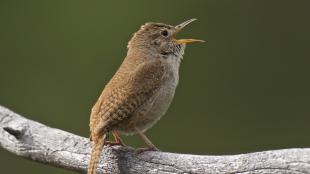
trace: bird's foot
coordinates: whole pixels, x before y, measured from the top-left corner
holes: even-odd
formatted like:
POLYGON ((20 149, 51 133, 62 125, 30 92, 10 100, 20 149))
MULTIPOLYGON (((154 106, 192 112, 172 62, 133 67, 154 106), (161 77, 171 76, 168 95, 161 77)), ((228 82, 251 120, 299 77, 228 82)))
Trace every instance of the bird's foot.
POLYGON ((160 151, 157 147, 153 146, 155 147, 142 148, 138 148, 134 150, 136 151, 134 153, 138 155, 138 154, 148 151, 160 151))
POLYGON ((114 146, 118 145, 121 146, 128 146, 125 144, 121 141, 114 141, 116 142, 111 141, 107 141, 106 140, 105 145, 114 146))

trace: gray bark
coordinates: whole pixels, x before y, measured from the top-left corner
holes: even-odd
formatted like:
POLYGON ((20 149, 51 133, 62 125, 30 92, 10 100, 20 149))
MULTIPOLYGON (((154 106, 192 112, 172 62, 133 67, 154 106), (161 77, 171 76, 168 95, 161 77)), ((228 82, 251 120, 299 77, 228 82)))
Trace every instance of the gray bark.
MULTIPOLYGON (((274 173, 301 174, 310 173, 310 148, 288 149, 259 152, 246 154, 217 156, 200 155, 180 154, 164 152, 151 152, 135 153, 134 149, 128 147, 112 146, 114 147, 105 146, 97 173, 133 173, 138 174, 151 173, 172 174, 170 173, 206 174, 210 173, 215 174, 233 173, 246 174, 254 173, 261 174, 274 173)), ((85 173, 90 157, 90 150, 91 144, 88 138, 81 137, 64 131, 46 126, 42 124, 25 118, 5 108, 0 106, 0 146, 9 151, 19 156, 32 160, 78 172, 85 173)))

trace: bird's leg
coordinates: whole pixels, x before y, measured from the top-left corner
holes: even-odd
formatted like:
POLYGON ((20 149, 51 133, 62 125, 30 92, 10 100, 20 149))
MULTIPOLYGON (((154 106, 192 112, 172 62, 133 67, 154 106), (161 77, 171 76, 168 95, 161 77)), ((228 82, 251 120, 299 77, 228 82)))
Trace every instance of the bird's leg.
POLYGON ((137 128, 135 128, 135 130, 140 137, 141 137, 148 147, 149 148, 143 148, 137 149, 137 152, 140 153, 142 152, 151 150, 152 151, 160 151, 147 137, 147 136, 142 133, 144 132, 142 132, 137 128))
POLYGON ((117 131, 112 131, 112 134, 114 138, 116 143, 119 143, 119 145, 126 146, 120 136, 117 131))
POLYGON ((112 134, 115 140, 114 142, 108 141, 107 140, 105 144, 108 145, 112 146, 117 145, 126 146, 123 141, 120 137, 118 133, 116 132, 118 131, 112 131, 112 134))

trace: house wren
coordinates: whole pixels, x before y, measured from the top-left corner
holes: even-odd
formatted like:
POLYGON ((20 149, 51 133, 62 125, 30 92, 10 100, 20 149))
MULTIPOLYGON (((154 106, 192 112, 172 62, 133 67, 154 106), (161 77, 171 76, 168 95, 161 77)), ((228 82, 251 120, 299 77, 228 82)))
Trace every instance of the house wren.
POLYGON ((98 100, 93 107, 91 111, 90 122, 90 129, 91 133, 90 137, 93 142, 91 157, 88 170, 88 174, 95 174, 100 159, 100 155, 104 145, 108 143, 107 139, 110 132, 112 133, 115 139, 114 144, 124 145, 119 134, 129 135, 136 134, 140 135, 150 149, 158 150, 143 133, 145 131, 154 125, 167 110, 173 98, 179 79, 179 66, 184 53, 185 45, 191 43, 205 41, 194 39, 176 39, 175 35, 187 25, 197 19, 190 19, 176 26, 159 23, 147 23, 140 28, 133 36, 129 42, 127 55, 119 69, 110 81, 105 87, 98 100))

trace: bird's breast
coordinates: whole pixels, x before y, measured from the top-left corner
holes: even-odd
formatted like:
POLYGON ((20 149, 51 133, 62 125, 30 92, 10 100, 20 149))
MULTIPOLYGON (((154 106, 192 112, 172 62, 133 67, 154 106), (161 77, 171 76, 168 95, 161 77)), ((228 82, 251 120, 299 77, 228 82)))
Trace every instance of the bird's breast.
POLYGON ((120 133, 127 134, 133 134, 135 133, 133 127, 135 127, 142 131, 146 131, 147 129, 151 127, 165 114, 169 107, 171 103, 174 96, 177 85, 178 84, 179 76, 178 66, 176 66, 172 64, 167 64, 162 85, 154 95, 154 96, 150 98, 148 102, 147 102, 138 109, 130 119, 128 123, 128 127, 124 126, 120 127, 120 133))

